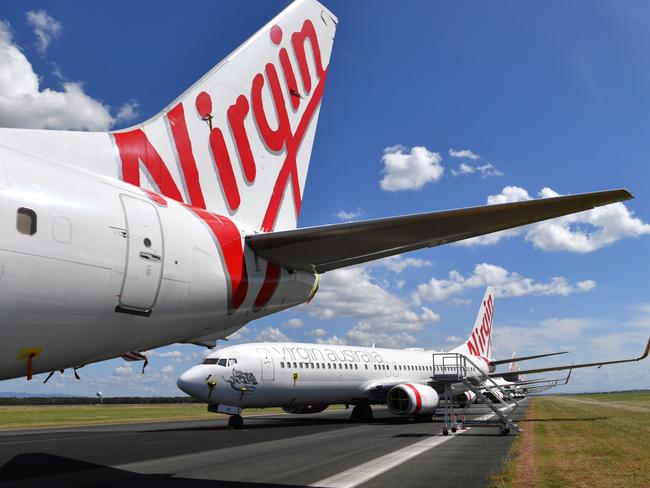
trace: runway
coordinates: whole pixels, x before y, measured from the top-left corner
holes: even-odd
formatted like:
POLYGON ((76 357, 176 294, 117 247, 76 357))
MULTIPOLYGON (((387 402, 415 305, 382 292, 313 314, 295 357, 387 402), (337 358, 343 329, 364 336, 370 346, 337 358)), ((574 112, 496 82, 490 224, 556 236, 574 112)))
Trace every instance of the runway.
MULTIPOLYGON (((376 408, 373 423, 353 423, 347 420, 350 411, 342 410, 309 415, 276 415, 245 418, 245 428, 239 431, 226 428, 226 418, 218 416, 213 420, 116 425, 0 432, 0 483, 5 486, 106 486, 207 487, 253 488, 294 486, 328 486, 333 488, 426 487, 435 483, 439 486, 485 486, 491 473, 500 467, 515 436, 498 437, 496 427, 473 428, 459 435, 445 437, 441 435, 442 422, 417 423, 411 420, 393 416, 384 409, 376 408)), ((491 413, 485 406, 474 405, 466 418, 473 418, 491 413)), ((526 401, 510 415, 517 420, 523 415, 526 401)))

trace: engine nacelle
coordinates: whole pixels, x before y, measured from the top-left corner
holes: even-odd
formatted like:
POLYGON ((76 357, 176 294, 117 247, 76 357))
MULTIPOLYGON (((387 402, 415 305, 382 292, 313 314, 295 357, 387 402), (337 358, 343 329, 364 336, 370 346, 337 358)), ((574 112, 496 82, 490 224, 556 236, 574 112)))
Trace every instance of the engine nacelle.
POLYGON ((456 396, 455 396, 454 400, 460 407, 464 407, 469 404, 473 403, 476 399, 476 395, 474 392, 470 391, 466 391, 466 392, 460 394, 456 396))
POLYGON ((285 413, 294 414, 303 414, 318 413, 323 411, 330 405, 295 405, 291 406, 285 406, 281 408, 285 413))
POLYGON ((439 395, 434 389, 426 385, 414 383, 408 383, 395 386, 389 391, 387 403, 390 411, 396 415, 422 415, 433 414, 439 403, 439 395))

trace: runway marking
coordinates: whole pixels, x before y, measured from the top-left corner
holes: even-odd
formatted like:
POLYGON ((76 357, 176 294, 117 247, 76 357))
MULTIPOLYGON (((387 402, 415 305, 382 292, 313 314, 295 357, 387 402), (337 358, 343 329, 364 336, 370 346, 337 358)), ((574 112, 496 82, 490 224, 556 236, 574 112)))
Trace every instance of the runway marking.
MULTIPOLYGON (((418 442, 355 467, 314 483, 308 486, 314 487, 327 488, 354 488, 388 471, 421 454, 454 438, 453 435, 445 436, 438 434, 437 436, 418 442)), ((480 416, 475 420, 485 420, 497 415, 493 413, 480 416)), ((458 435, 466 432, 472 428, 467 428, 462 431, 458 431, 458 435)), ((499 410, 503 411, 514 408, 514 404, 512 407, 505 407, 499 410)))

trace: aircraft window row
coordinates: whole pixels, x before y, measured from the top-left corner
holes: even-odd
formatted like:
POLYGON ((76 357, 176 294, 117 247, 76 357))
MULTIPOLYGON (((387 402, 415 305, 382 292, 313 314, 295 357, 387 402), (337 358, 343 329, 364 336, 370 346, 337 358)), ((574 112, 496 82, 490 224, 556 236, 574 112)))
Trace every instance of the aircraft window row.
POLYGON ((236 358, 228 358, 230 359, 222 358, 206 358, 203 362, 202 364, 209 364, 223 366, 232 366, 238 363, 236 358))
POLYGON ((36 214, 33 210, 23 207, 22 207, 17 210, 17 216, 16 227, 18 231, 22 234, 27 235, 35 235, 37 228, 37 218, 36 214))
POLYGON ((358 364, 328 363, 314 363, 292 362, 288 362, 280 361, 280 368, 319 369, 353 369, 358 370, 358 364))
MULTIPOLYGON (((393 365, 393 369, 408 371, 432 371, 432 366, 412 365, 393 365)), ((375 364, 374 369, 386 370, 390 368, 390 366, 386 364, 381 364, 379 365, 375 364)))

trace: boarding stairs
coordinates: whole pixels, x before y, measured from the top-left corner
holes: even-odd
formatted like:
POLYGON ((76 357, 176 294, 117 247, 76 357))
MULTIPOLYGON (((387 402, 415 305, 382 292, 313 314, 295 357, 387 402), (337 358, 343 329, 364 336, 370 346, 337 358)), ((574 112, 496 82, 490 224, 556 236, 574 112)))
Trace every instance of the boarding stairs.
POLYGON ((444 412, 444 423, 443 434, 447 435, 450 430, 455 433, 458 428, 457 415, 455 414, 452 396, 452 384, 461 383, 476 395, 476 401, 480 400, 495 413, 497 418, 464 420, 464 413, 470 406, 472 402, 468 402, 459 413, 462 419, 460 428, 473 427, 498 426, 502 434, 506 435, 511 431, 522 432, 521 428, 505 413, 519 404, 510 394, 502 388, 472 360, 463 354, 455 353, 433 353, 433 372, 429 385, 438 390, 442 387, 445 401, 442 405, 444 412))

